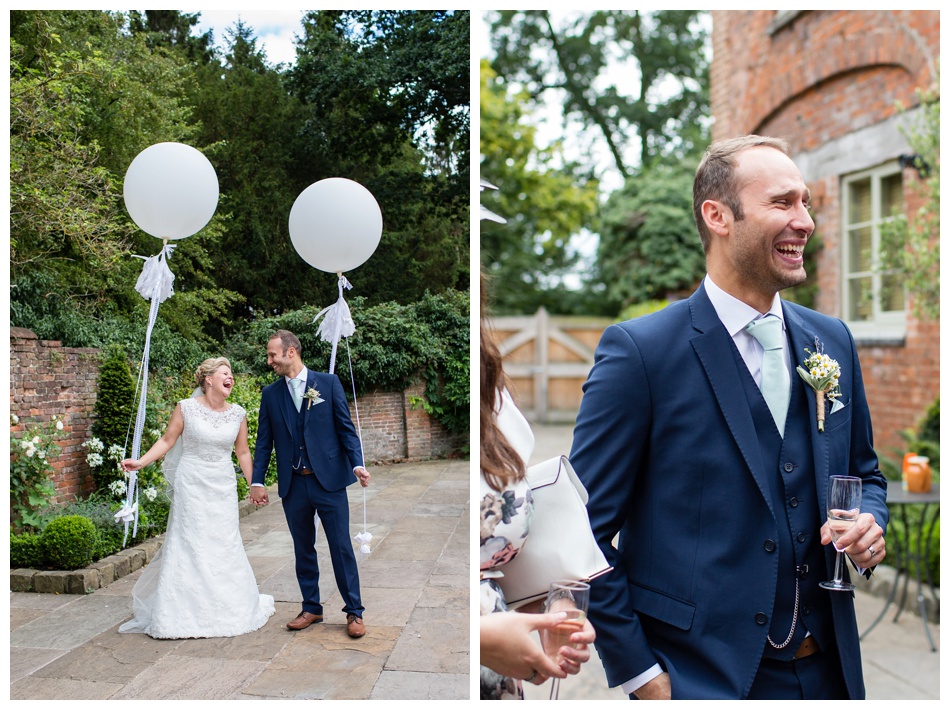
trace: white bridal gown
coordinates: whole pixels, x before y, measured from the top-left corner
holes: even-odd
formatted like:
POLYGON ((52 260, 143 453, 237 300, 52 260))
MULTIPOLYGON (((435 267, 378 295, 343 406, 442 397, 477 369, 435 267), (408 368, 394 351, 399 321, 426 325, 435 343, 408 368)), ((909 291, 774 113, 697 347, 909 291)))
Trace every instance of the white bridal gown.
POLYGON ((235 404, 223 412, 214 412, 193 399, 180 401, 185 426, 180 439, 180 458, 176 462, 178 445, 166 456, 165 469, 172 499, 169 519, 162 548, 145 570, 133 589, 133 619, 119 627, 121 633, 144 633, 156 638, 228 637, 242 634, 259 629, 274 612, 273 596, 260 594, 240 536, 235 472, 230 454, 246 410, 235 404))

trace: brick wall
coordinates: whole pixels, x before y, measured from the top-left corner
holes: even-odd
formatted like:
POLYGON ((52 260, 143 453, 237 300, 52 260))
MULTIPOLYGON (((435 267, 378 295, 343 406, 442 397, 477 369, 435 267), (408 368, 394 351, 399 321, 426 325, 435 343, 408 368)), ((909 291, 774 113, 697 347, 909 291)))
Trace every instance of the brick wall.
POLYGON ((15 327, 11 329, 10 354, 10 411, 24 421, 15 429, 22 429, 23 425, 35 421, 47 422, 56 414, 64 423, 63 436, 57 440, 62 450, 61 455, 52 462, 56 472, 53 478, 57 493, 55 500, 59 502, 93 490, 94 486, 91 474, 85 462, 85 450, 81 446, 91 435, 93 410, 96 398, 96 385, 98 374, 99 350, 91 348, 64 348, 59 341, 40 340, 30 331, 15 327))
MULTIPOLYGON (((816 272, 809 275, 819 286, 816 308, 822 312, 841 318, 840 177, 895 159, 908 149, 898 127, 897 100, 907 107, 917 106, 916 89, 934 87, 939 55, 939 11, 861 11, 793 11, 782 16, 775 11, 714 11, 711 86, 714 140, 749 133, 779 136, 786 139, 812 193, 812 211, 822 242, 816 272)), ((857 340, 879 455, 892 457, 904 446, 898 431, 913 427, 939 393, 939 322, 919 322, 908 312, 906 335, 902 341, 887 343, 857 340)), ((909 214, 921 205, 914 187, 915 172, 904 170, 906 210, 909 214)))
MULTIPOLYGON (((14 431, 33 421, 47 422, 56 414, 64 423, 64 436, 57 441, 63 452, 53 463, 57 503, 94 490, 94 482, 85 460, 86 452, 80 445, 91 437, 100 352, 93 348, 66 348, 58 341, 39 340, 30 330, 11 328, 10 339, 10 411, 24 421, 14 431)), ((466 444, 465 437, 452 436, 420 407, 413 407, 410 397, 422 397, 424 388, 420 383, 403 392, 366 394, 349 407, 355 424, 357 420, 357 407, 365 457, 368 464, 416 460, 454 455, 466 444)))

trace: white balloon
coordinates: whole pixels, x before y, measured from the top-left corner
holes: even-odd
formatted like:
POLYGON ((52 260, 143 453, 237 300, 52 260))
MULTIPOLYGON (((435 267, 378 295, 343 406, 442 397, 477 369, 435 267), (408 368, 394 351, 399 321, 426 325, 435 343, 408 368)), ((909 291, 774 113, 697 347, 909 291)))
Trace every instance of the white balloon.
POLYGON ((147 233, 158 238, 175 240, 189 237, 203 228, 215 213, 219 195, 218 181, 214 168, 205 156, 195 148, 180 143, 165 142, 152 145, 138 154, 128 168, 124 183, 124 199, 129 215, 138 227, 147 233))
POLYGON ((380 208, 372 194, 357 182, 343 178, 328 178, 310 185, 296 199, 289 216, 289 230, 293 246, 305 261, 319 270, 336 273, 352 270, 365 262, 376 250, 382 234, 382 217, 380 208))

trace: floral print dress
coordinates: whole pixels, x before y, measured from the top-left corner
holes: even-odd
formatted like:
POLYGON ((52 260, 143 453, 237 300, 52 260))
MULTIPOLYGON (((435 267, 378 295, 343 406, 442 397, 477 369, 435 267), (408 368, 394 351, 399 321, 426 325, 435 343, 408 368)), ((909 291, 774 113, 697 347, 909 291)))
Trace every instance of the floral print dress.
MULTIPOLYGON (((503 576, 503 566, 517 555, 528 535, 532 510, 531 492, 525 480, 510 485, 500 492, 491 488, 482 475, 480 486, 480 614, 509 611, 502 590, 495 580, 503 576)), ((534 447, 534 437, 527 421, 518 409, 507 390, 501 392, 501 403, 496 420, 501 432, 526 463, 534 447)), ((524 699, 521 680, 501 675, 481 665, 481 699, 524 699)))

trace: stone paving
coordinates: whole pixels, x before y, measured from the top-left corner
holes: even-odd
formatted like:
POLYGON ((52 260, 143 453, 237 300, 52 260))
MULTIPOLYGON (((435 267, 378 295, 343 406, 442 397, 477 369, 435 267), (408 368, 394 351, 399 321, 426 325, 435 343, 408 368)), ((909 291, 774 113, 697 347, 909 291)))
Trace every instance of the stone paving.
MULTIPOLYGON (((358 563, 367 634, 361 639, 349 639, 322 531, 317 535, 321 566, 320 586, 327 620, 296 633, 283 626, 300 611, 300 595, 294 571, 293 549, 275 487, 270 490, 271 504, 244 517, 239 525, 261 592, 274 595, 277 612, 259 631, 233 638, 158 640, 139 634, 118 634, 117 627, 131 617, 131 590, 142 571, 135 572, 87 595, 10 592, 10 699, 26 699, 466 699, 470 697, 470 461, 442 460, 372 467, 373 480, 366 490, 367 529, 373 536, 371 553, 358 563)), ((352 534, 363 529, 363 488, 349 487, 352 534)))

